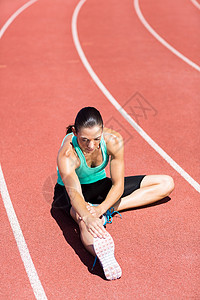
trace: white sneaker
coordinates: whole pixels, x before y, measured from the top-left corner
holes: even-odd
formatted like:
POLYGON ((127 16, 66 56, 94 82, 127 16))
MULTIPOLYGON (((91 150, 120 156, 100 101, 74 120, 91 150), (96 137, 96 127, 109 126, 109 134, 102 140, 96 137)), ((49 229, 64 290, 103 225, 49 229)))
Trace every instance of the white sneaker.
POLYGON ((117 279, 121 277, 122 273, 122 271, 114 256, 114 242, 110 234, 107 232, 106 234, 106 238, 94 238, 94 249, 97 256, 103 268, 106 279, 111 280, 117 279))

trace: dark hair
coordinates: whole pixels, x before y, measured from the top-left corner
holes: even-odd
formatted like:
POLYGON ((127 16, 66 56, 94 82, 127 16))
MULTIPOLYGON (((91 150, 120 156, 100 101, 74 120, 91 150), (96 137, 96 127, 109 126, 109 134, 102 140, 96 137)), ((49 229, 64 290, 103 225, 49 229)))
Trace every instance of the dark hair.
POLYGON ((71 133, 72 131, 72 127, 75 127, 76 132, 78 132, 82 127, 86 128, 90 128, 94 126, 99 126, 103 128, 103 121, 100 113, 96 108, 92 107, 83 107, 78 113, 75 120, 75 124, 74 125, 70 125, 66 127, 66 134, 71 133))

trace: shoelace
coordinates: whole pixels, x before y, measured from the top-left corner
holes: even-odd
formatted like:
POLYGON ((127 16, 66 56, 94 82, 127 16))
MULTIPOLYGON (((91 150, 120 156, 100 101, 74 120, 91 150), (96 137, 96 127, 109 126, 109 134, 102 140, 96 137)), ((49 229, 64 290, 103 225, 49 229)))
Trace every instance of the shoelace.
POLYGON ((97 256, 96 254, 94 261, 91 271, 93 271, 94 268, 97 260, 97 256))
MULTIPOLYGON (((121 218, 122 220, 122 218, 121 214, 117 211, 116 212, 112 206, 110 209, 108 209, 104 215, 106 217, 107 221, 107 223, 111 224, 113 220, 112 214, 113 215, 115 213, 119 214, 121 218)), ((92 272, 94 268, 97 260, 97 256, 95 256, 95 259, 91 270, 92 272)))
POLYGON ((110 209, 108 209, 104 215, 106 216, 107 222, 108 223, 112 223, 113 219, 112 215, 115 213, 119 214, 121 218, 122 220, 122 218, 121 214, 117 211, 116 212, 112 206, 110 209))

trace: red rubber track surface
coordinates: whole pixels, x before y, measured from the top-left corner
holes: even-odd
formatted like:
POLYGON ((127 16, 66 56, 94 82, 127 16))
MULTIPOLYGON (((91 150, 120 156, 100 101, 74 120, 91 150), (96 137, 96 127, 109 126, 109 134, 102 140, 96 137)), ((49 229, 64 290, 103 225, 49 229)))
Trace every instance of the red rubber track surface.
MULTIPOLYGON (((78 1, 53 0, 40 0, 25 10, 8 28, 1 41, 0 71, 1 75, 1 108, 0 112, 1 128, 0 134, 1 164, 9 193, 35 267, 48 299, 125 299, 199 299, 199 243, 198 239, 199 227, 199 193, 158 154, 143 139, 118 112, 105 97, 93 81, 82 64, 73 43, 71 29, 71 18, 78 1), (50 210, 56 176, 56 156, 65 132, 65 126, 73 122, 77 111, 84 106, 94 106, 101 111, 105 124, 118 126, 117 130, 121 130, 126 140, 125 151, 125 175, 148 174, 168 174, 174 178, 176 187, 171 196, 171 200, 146 208, 129 211, 122 214, 123 219, 115 217, 112 225, 107 227, 115 242, 116 248, 116 257, 122 269, 122 279, 111 282, 105 280, 99 264, 90 272, 94 259, 83 247, 80 241, 78 228, 73 222, 58 215, 64 234, 50 214, 50 210)), ((91 66, 106 87, 121 105, 127 108, 126 103, 137 92, 147 100, 156 114, 149 113, 145 119, 143 115, 138 118, 139 125, 187 172, 198 182, 200 181, 199 164, 199 126, 199 73, 172 53, 151 36, 137 17, 132 1, 92 1, 88 0, 81 9, 78 19, 78 31, 81 44, 91 66)), ((189 1, 154 1, 140 0, 140 6, 144 16, 151 26, 171 45, 195 63, 199 65, 199 36, 197 32, 200 11, 189 1)), ((1 198, 0 202, 1 220, 1 284, 0 299, 35 299, 17 247, 1 198)), ((25 1, 1 1, 1 19, 3 24, 25 1)))
POLYGON ((8 1, 1 1, 0 4, 1 17, 0 22, 0 27, 2 27, 8 19, 13 14, 22 6, 28 1, 24 0, 16 0, 14 1, 10 0, 6 0, 8 1))

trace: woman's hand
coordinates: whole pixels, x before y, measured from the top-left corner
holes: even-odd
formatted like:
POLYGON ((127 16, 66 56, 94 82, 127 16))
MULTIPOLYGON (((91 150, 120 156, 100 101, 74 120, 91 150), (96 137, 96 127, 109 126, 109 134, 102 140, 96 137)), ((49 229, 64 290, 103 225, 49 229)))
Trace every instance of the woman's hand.
POLYGON ((100 209, 98 209, 98 206, 92 206, 89 202, 86 207, 90 213, 91 214, 84 217, 83 220, 86 225, 87 230, 95 237, 103 238, 107 232, 106 231, 104 227, 103 228, 102 220, 99 218, 101 215, 100 209))
POLYGON ((98 205, 96 206, 92 206, 92 205, 88 203, 88 205, 86 207, 93 216, 99 218, 101 217, 102 213, 98 205))
POLYGON ((87 215, 87 216, 83 218, 83 220, 89 233, 90 233, 94 236, 93 237, 105 238, 106 233, 107 233, 104 227, 103 226, 102 221, 97 217, 91 214, 92 215, 87 215))

